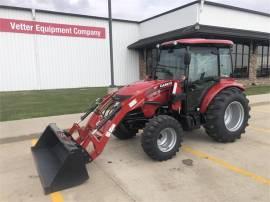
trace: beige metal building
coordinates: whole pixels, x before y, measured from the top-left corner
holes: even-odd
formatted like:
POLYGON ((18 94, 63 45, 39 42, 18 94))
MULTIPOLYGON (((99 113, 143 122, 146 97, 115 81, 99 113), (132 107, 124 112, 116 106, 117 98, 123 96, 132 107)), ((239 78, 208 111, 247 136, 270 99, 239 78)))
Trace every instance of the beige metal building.
MULTIPOLYGON (((111 85, 110 71, 108 25, 108 19, 100 17, 22 8, 4 6, 0 6, 0 44, 1 48, 0 61, 0 91, 8 91, 42 89, 72 88, 102 86, 107 86, 111 85)), ((270 58, 269 54, 270 32, 270 14, 225 5, 206 1, 202 5, 201 1, 195 1, 188 4, 139 22, 117 19, 113 19, 114 76, 116 85, 124 85, 144 77, 155 65, 156 51, 155 47, 157 43, 173 39, 195 37, 229 39, 234 41, 233 53, 234 77, 247 84, 270 83, 270 58)))

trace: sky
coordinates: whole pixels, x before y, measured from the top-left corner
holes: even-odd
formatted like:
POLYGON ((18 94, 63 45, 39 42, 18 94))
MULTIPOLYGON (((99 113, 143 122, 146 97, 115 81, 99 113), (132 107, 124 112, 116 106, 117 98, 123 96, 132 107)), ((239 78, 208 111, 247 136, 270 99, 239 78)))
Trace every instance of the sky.
MULTIPOLYGON (((21 7, 41 9, 54 11, 67 12, 72 13, 89 15, 107 17, 107 0, 0 0, 0 5, 5 5, 21 7)), ((112 0, 112 14, 113 18, 118 18, 122 19, 135 20, 139 21, 166 11, 180 6, 193 1, 194 0, 112 0)), ((210 1, 225 4, 259 11, 267 13, 270 13, 270 0, 212 0, 210 1)))

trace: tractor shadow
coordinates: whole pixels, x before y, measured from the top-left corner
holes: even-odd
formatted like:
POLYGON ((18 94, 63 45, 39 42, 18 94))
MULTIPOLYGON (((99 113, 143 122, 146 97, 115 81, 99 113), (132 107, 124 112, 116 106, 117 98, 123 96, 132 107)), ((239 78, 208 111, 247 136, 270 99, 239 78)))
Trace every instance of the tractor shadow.
POLYGON ((205 142, 210 143, 208 142, 213 142, 213 140, 208 136, 203 128, 199 128, 201 129, 198 129, 190 131, 184 131, 183 138, 184 142, 187 141, 201 142, 205 142))
MULTIPOLYGON (((130 139, 126 140, 120 140, 113 136, 112 136, 110 141, 105 150, 103 155, 98 159, 103 162, 105 164, 114 164, 119 161, 121 161, 120 160, 129 164, 133 164, 136 165, 140 160, 140 162, 144 162, 148 164, 150 164, 149 158, 143 151, 141 145, 141 138, 142 130, 140 130, 136 135, 136 136, 130 139), (111 151, 115 151, 112 154, 111 151)), ((203 128, 199 129, 190 131, 185 131, 183 134, 183 144, 194 145, 209 145, 214 146, 215 142, 207 135, 203 128)))
MULTIPOLYGON (((212 140, 207 134, 204 129, 204 128, 201 127, 200 129, 197 129, 189 131, 184 131, 183 134, 183 142, 196 142, 208 143, 212 143, 216 142, 212 140)), ((140 140, 142 132, 142 129, 138 134, 137 132, 136 138, 132 138, 131 140, 127 140, 129 141, 136 144, 140 144, 140 140), (135 142, 139 141, 138 142, 138 143, 135 142)))

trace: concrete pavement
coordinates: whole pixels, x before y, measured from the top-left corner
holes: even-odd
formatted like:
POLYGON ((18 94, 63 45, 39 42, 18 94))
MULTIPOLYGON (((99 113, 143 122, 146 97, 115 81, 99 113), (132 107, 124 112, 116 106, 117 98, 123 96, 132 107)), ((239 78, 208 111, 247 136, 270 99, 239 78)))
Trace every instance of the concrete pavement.
POLYGON ((40 184, 30 151, 31 141, 27 140, 0 145, 0 201, 11 202, 34 202, 38 201, 45 202, 127 202, 131 201, 146 202, 152 201, 157 202, 190 202, 237 202, 241 201, 250 202, 270 202, 270 163, 269 159, 270 151, 270 105, 252 106, 250 124, 242 138, 234 143, 223 144, 212 141, 202 129, 184 133, 184 141, 179 153, 173 159, 162 162, 153 161, 144 153, 141 147, 139 134, 133 139, 122 141, 112 137, 102 154, 93 162, 87 165, 90 179, 82 185, 49 195, 45 196, 40 184))

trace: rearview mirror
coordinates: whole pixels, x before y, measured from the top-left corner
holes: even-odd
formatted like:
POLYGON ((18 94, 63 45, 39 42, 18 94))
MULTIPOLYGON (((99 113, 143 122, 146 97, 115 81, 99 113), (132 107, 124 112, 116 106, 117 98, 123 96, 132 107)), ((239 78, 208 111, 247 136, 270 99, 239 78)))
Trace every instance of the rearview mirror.
POLYGON ((186 51, 184 57, 184 64, 187 66, 189 66, 191 61, 191 56, 190 52, 186 51))

